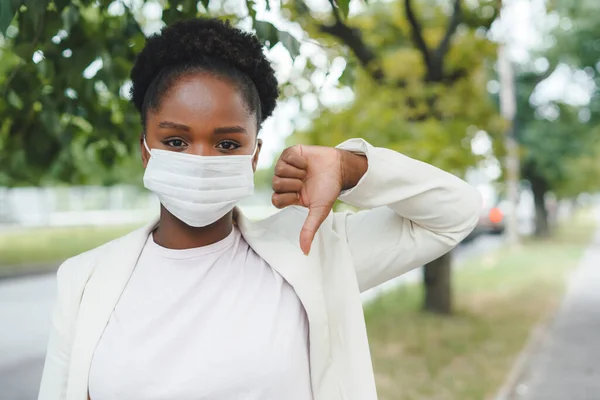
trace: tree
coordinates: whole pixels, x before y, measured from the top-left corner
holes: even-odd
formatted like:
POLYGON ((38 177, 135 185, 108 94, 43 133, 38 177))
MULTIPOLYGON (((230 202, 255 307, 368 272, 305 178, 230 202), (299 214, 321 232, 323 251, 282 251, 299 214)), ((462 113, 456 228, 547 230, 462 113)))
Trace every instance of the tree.
POLYGON ((536 89, 561 68, 564 74, 566 66, 589 77, 596 85, 600 84, 600 77, 595 69, 600 56, 600 49, 596 44, 600 29, 600 24, 594 16, 600 9, 596 2, 581 2, 574 6, 569 2, 564 6, 559 3, 555 12, 563 21, 550 33, 555 41, 554 45, 540 52, 538 60, 545 60, 549 67, 544 71, 536 70, 534 66, 527 65, 521 66, 521 71, 517 78, 517 94, 518 108, 516 124, 517 128, 517 138, 523 150, 522 176, 531 183, 536 212, 535 236, 544 237, 551 235, 545 198, 551 191, 561 196, 575 196, 580 193, 593 188, 600 177, 600 163, 594 161, 600 141, 600 133, 597 127, 600 116, 600 96, 594 90, 588 104, 569 105, 566 99, 550 99, 541 103, 532 103, 532 96, 536 89))
MULTIPOLYGON (((231 16, 227 0, 162 0, 163 10, 159 21, 146 21, 141 9, 128 7, 123 1, 95 0, 33 2, 25 0, 3 1, 0 30, 5 33, 2 43, 2 57, 7 79, 1 81, 0 115, 3 122, 0 126, 0 184, 64 182, 77 183, 110 183, 127 178, 120 175, 121 166, 136 158, 140 128, 136 114, 127 100, 128 74, 135 55, 144 44, 144 28, 153 22, 166 23, 210 12, 214 16, 250 20, 259 37, 269 48, 280 42, 294 58, 301 45, 289 32, 280 30, 268 21, 257 19, 257 4, 252 0, 246 0, 247 8, 231 16)), ((341 80, 353 86, 355 99, 342 113, 322 112, 308 137, 314 143, 336 143, 348 136, 361 135, 376 144, 391 147, 459 174, 476 160, 469 150, 469 139, 481 128, 493 136, 502 131, 502 122, 486 96, 486 66, 495 55, 494 46, 485 36, 497 13, 496 0, 480 0, 463 4, 460 0, 446 3, 432 0, 407 0, 371 5, 369 12, 348 20, 349 0, 331 0, 326 11, 311 10, 302 0, 269 1, 265 5, 281 5, 283 16, 300 25, 308 37, 317 38, 330 55, 344 57, 349 61, 341 80), (327 135, 315 134, 327 130, 327 135)), ((445 256, 425 267, 426 309, 438 312, 450 312, 450 256, 445 256)), ((284 86, 284 94, 298 97, 303 91, 292 84, 284 86)), ((306 74, 316 69, 307 64, 306 74)), ((132 178, 140 170, 132 169, 132 178)))
MULTIPOLYGON (((352 101, 343 106, 322 110, 315 115, 310 129, 295 136, 294 141, 331 146, 351 137, 363 137, 376 145, 392 148, 460 175, 477 161, 470 148, 470 139, 481 129, 496 137, 503 131, 504 123, 486 91, 487 69, 495 57, 495 46, 485 35, 497 12, 490 2, 479 3, 479 8, 467 8, 459 1, 453 1, 450 11, 429 1, 406 1, 371 5, 367 11, 349 19, 344 19, 333 2, 331 14, 313 13, 300 2, 293 2, 293 19, 300 22, 312 37, 316 37, 329 49, 330 57, 346 56, 348 65, 340 80, 351 84, 354 95, 352 101)), ((450 253, 426 265, 424 269, 425 294, 424 309, 439 313, 451 313, 450 253)))
POLYGON ((280 41, 294 57, 300 46, 295 38, 266 21, 257 21, 254 0, 247 0, 247 8, 238 15, 225 13, 226 2, 178 0, 162 1, 163 10, 158 21, 149 21, 143 12, 144 0, 135 8, 127 6, 127 2, 109 0, 47 1, 7 0, 0 3, 0 17, 0 93, 0 186, 24 184, 40 185, 56 182, 110 184, 118 182, 138 182, 141 171, 138 148, 141 126, 137 114, 128 100, 129 74, 136 55, 144 45, 145 28, 205 14, 211 9, 212 15, 236 21, 249 16, 257 33, 268 48, 280 41))

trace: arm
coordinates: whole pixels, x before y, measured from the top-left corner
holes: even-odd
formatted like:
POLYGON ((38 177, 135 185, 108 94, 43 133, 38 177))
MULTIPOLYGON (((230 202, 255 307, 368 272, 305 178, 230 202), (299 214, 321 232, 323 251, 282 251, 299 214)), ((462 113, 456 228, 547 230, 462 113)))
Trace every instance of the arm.
POLYGON ((448 252, 470 233, 476 225, 481 207, 481 198, 477 190, 459 178, 430 165, 414 160, 399 153, 383 148, 376 148, 361 139, 352 139, 339 145, 338 149, 346 150, 356 154, 364 154, 368 161, 368 170, 354 187, 341 193, 340 200, 357 207, 370 210, 353 213, 335 213, 334 227, 347 241, 353 257, 360 289, 364 291, 427 263, 448 252))
POLYGON ((59 268, 57 275, 57 287, 58 297, 53 309, 52 318, 52 323, 38 400, 62 400, 66 398, 67 381, 74 327, 74 321, 71 300, 70 302, 72 286, 70 282, 69 266, 69 260, 59 268))

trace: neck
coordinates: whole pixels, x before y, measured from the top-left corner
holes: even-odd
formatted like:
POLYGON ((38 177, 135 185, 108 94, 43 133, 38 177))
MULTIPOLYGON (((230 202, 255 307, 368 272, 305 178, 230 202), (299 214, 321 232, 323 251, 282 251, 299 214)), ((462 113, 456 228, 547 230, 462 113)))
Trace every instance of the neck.
POLYGON ((160 246, 171 249, 186 249, 207 246, 225 239, 231 232, 233 228, 233 210, 219 220, 212 224, 204 227, 193 227, 186 224, 175 217, 161 205, 161 213, 158 227, 154 232, 154 241, 160 246))

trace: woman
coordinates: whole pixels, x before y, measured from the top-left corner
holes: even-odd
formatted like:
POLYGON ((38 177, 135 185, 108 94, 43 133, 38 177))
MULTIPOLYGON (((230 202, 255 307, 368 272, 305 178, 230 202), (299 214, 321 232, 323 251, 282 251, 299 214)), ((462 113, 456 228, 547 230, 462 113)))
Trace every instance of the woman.
POLYGON ((278 94, 276 79, 256 37, 213 19, 199 19, 178 23, 149 38, 132 71, 132 98, 141 115, 144 132, 141 139, 145 186, 157 194, 161 202, 160 219, 135 232, 66 261, 58 271, 58 297, 39 398, 43 400, 171 399, 264 400, 368 400, 377 398, 359 293, 441 256, 461 241, 476 224, 481 201, 476 190, 452 175, 389 150, 373 147, 361 139, 352 139, 336 147, 297 146, 286 149, 275 166, 273 205, 286 209, 261 222, 249 222, 234 205, 253 191, 253 175, 262 144, 257 136, 261 123, 272 114, 278 94), (337 198, 368 211, 351 214, 330 212, 337 198))

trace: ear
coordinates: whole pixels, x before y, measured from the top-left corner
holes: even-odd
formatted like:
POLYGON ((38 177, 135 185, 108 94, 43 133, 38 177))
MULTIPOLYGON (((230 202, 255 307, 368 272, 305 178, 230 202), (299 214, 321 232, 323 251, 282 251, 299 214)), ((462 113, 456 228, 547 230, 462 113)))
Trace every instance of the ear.
POLYGON ((263 142, 262 139, 257 139, 257 145, 256 154, 255 154, 253 159, 252 162, 253 171, 255 172, 257 168, 257 164, 258 162, 259 156, 262 146, 263 142))
POLYGON ((145 169, 148 163, 150 156, 144 144, 144 138, 145 134, 143 133, 141 134, 140 135, 139 143, 140 145, 141 155, 143 167, 145 169))

